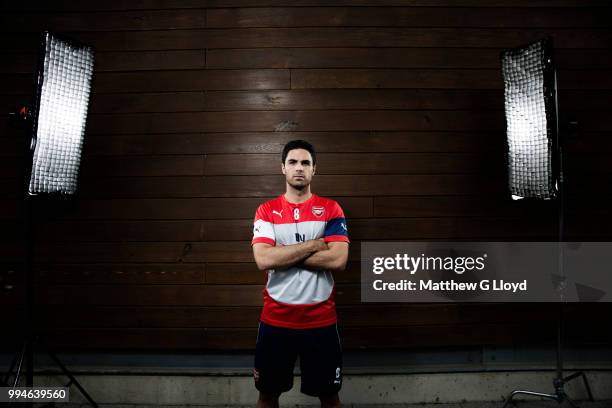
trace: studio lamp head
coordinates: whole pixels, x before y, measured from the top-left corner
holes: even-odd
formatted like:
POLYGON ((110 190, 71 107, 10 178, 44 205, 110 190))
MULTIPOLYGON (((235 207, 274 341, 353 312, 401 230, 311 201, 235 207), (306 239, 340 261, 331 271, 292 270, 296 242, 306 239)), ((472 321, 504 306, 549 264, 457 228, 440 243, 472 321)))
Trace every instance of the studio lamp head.
POLYGON ((60 38, 48 32, 44 32, 36 79, 36 94, 32 112, 33 122, 31 147, 32 151, 32 165, 28 187, 28 194, 33 195, 44 193, 75 194, 77 187, 77 182, 84 136, 94 65, 94 53, 91 47, 60 38))
POLYGON ((556 77, 552 52, 552 40, 545 39, 518 48, 503 51, 501 57, 504 85, 508 151, 509 183, 512 198, 517 199, 524 198, 551 199, 556 197, 558 192, 558 137, 556 91, 556 77))

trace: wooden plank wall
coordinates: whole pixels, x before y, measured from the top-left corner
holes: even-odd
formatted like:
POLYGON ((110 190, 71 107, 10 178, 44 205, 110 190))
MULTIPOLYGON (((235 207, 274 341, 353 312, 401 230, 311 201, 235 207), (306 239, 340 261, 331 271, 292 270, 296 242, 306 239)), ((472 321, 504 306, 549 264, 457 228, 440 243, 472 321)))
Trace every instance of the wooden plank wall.
MULTIPOLYGON (((337 275, 339 312, 346 348, 450 347, 472 345, 551 344, 554 308, 549 305, 359 304, 359 242, 369 240, 555 240, 557 218, 552 203, 511 203, 506 192, 505 137, 499 51, 550 35, 554 38, 559 70, 560 105, 563 122, 579 121, 578 133, 567 143, 568 229, 571 240, 605 241, 610 239, 610 174, 612 83, 611 7, 604 0, 497 0, 485 2, 471 0, 293 1, 271 0, 155 0, 87 2, 55 1, 2 4, 0 47, 0 105, 6 110, 30 98, 39 31, 45 27, 97 47, 97 61, 78 200, 68 203, 40 202, 37 207, 36 279, 40 289, 40 324, 55 347, 95 349, 218 350, 254 348, 263 277, 253 265, 249 243, 255 206, 283 191, 283 180, 278 171, 281 145, 296 137, 312 141, 321 153, 313 191, 339 200, 347 213, 353 245, 348 270, 337 275)), ((17 313, 22 297, 18 186, 19 142, 3 119, 0 146, 1 306, 17 313)), ((569 340, 575 344, 611 343, 611 329, 596 326, 611 312, 609 305, 568 306, 569 340)), ((18 325, 20 313, 10 314, 18 325)))

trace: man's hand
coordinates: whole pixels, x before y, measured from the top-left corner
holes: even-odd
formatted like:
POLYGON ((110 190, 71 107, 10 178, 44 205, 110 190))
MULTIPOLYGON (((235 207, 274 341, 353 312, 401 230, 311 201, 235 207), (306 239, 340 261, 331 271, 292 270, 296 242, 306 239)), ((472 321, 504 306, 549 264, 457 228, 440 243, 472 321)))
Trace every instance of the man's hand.
POLYGON ((315 252, 304 260, 301 264, 301 266, 307 269, 334 271, 341 271, 345 269, 348 258, 348 248, 349 244, 346 242, 330 242, 325 245, 328 249, 315 252))
POLYGON ((327 250, 329 249, 327 244, 322 237, 319 239, 307 241, 305 242, 309 242, 313 243, 314 247, 314 253, 325 250, 327 250))

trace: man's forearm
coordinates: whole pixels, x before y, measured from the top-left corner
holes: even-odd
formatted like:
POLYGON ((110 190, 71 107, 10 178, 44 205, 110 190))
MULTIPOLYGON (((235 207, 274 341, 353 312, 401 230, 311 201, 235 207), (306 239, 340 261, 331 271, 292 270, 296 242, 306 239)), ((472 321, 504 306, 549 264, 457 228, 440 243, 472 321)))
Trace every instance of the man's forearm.
POLYGON ((301 263, 307 269, 336 271, 344 270, 346 263, 346 257, 344 256, 343 249, 339 248, 328 248, 327 250, 323 250, 312 254, 303 260, 301 263))
POLYGON ((310 240, 299 244, 283 246, 270 246, 263 248, 257 250, 256 257, 256 261, 260 270, 275 269, 286 269, 300 262, 320 250, 325 248, 325 244, 320 241, 314 240, 310 240))

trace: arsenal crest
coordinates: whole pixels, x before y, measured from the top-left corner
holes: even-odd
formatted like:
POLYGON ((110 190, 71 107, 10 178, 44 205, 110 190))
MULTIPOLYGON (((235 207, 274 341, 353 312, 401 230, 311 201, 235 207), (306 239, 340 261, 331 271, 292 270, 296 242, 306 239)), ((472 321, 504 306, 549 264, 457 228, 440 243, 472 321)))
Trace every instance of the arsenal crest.
POLYGON ((324 214, 325 210, 325 208, 321 206, 313 206, 312 208, 312 212, 315 216, 320 217, 324 214))

